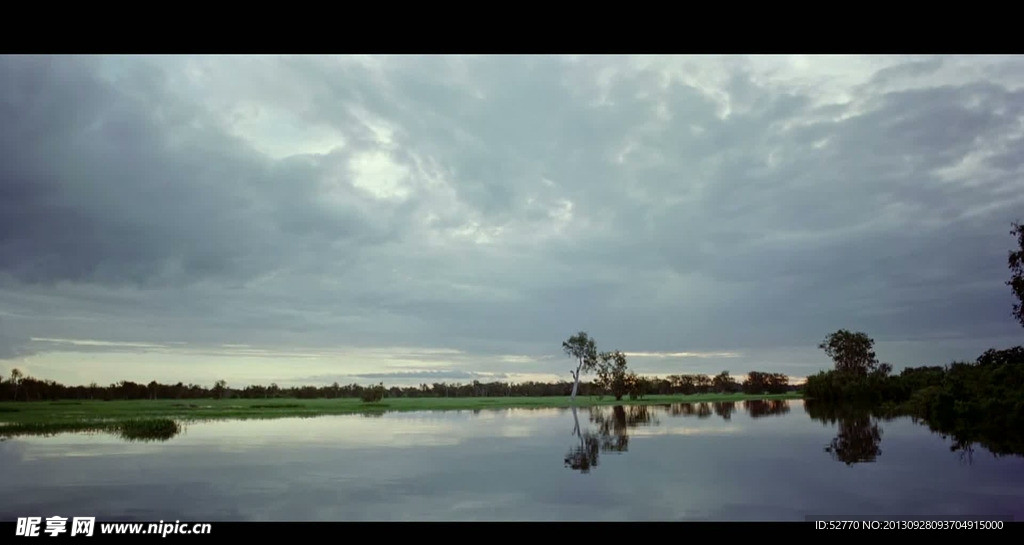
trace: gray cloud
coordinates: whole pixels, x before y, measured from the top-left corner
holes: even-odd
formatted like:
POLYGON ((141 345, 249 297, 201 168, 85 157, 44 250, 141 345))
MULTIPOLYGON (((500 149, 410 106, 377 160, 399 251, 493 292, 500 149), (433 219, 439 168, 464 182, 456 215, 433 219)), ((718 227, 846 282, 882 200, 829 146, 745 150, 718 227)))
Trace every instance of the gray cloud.
MULTIPOLYGON (((567 334, 585 328, 605 347, 637 352, 738 351, 755 367, 758 354, 815 346, 829 330, 854 327, 899 347, 897 366, 935 357, 929 339, 947 340, 950 358, 968 357, 980 339, 1024 340, 1010 316, 1011 295, 1005 285, 1009 225, 1024 208, 1021 143, 1024 138, 1024 63, 1016 57, 836 58, 712 57, 85 57, 0 56, 0 244, 0 358, 44 357, 58 345, 30 342, 31 337, 206 346, 235 343, 285 350, 348 346, 430 346, 457 349, 480 357, 459 362, 459 372, 558 372, 552 361, 501 361, 496 355, 553 356, 567 334)), ((827 365, 822 355, 773 359, 796 373, 827 365)), ((649 372, 723 363, 636 359, 649 372)), ((289 376, 313 376, 290 366, 289 376)))
POLYGON ((404 371, 369 373, 360 373, 340 375, 317 375, 296 379, 300 381, 306 381, 312 383, 353 382, 364 382, 368 380, 387 380, 388 384, 401 383, 412 381, 448 380, 470 380, 491 381, 507 379, 509 375, 504 373, 483 373, 468 371, 441 369, 427 369, 416 371, 404 371))

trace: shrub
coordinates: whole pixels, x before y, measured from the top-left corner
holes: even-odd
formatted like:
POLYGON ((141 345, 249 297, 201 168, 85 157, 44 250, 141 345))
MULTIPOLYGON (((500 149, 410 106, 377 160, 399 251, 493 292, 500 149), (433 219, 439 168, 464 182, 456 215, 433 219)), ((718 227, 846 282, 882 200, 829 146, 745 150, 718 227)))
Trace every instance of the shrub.
POLYGON ((382 400, 385 393, 385 389, 382 383, 372 387, 364 388, 360 396, 363 402, 378 402, 382 400))

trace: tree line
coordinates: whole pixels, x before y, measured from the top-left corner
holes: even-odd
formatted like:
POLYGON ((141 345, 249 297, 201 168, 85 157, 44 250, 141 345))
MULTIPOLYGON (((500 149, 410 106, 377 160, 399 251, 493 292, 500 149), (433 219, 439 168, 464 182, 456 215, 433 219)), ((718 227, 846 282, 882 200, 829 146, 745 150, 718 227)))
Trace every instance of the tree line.
POLYGON ((670 375, 665 378, 655 378, 642 377, 629 370, 626 354, 618 350, 598 353, 595 340, 584 331, 580 331, 562 343, 563 351, 577 362, 576 369, 569 369, 573 380, 569 395, 573 400, 581 386, 580 375, 589 372, 597 373, 597 377, 586 390, 593 395, 612 395, 617 401, 627 394, 633 399, 647 395, 657 394, 661 395, 707 393, 727 393, 772 394, 783 393, 796 389, 789 385, 789 379, 785 374, 754 371, 749 372, 747 378, 741 383, 732 378, 727 370, 713 377, 704 374, 684 375, 670 375))
POLYGON ((954 436, 961 443, 980 442, 993 452, 1024 454, 1020 430, 1024 430, 1024 347, 1020 346, 1002 350, 989 349, 972 362, 956 362, 943 366, 906 367, 898 374, 891 374, 890 368, 876 363, 865 349, 874 342, 862 333, 857 333, 860 349, 855 351, 865 364, 852 368, 837 361, 836 369, 821 372, 808 378, 803 389, 805 396, 817 404, 850 405, 857 407, 871 407, 874 412, 891 416, 907 415, 923 419, 934 430, 954 436))
MULTIPOLYGON (((844 411, 850 412, 849 406, 870 407, 872 412, 889 416, 907 415, 922 419, 935 431, 953 436, 961 449, 968 449, 973 442, 979 442, 996 454, 1024 454, 1024 372, 1024 346, 987 350, 972 361, 956 361, 944 366, 907 367, 895 375, 890 364, 879 362, 873 349, 875 341, 863 332, 853 332, 843 329, 828 335, 819 346, 834 360, 834 368, 808 377, 803 390, 809 406, 845 405, 844 411)), ((1006 282, 1017 301, 1012 308, 1012 317, 1024 327, 1024 225, 1015 222, 1010 234, 1016 238, 1017 247, 1008 253, 1010 279, 1006 282)))
MULTIPOLYGON (((113 400, 228 398, 361 398, 367 401, 377 401, 383 398, 504 397, 570 396, 574 382, 540 382, 532 381, 516 383, 498 381, 462 383, 437 382, 415 386, 397 386, 346 384, 288 386, 268 385, 250 385, 240 388, 231 388, 223 379, 210 386, 196 384, 122 381, 106 385, 96 384, 69 386, 50 380, 42 380, 24 375, 15 368, 8 377, 0 377, 0 401, 113 400)), ((751 372, 746 380, 739 382, 725 371, 713 377, 706 375, 671 375, 667 377, 636 376, 629 384, 630 396, 747 392, 753 394, 789 392, 795 389, 784 375, 777 373, 751 372)), ((579 394, 586 396, 612 395, 600 378, 593 381, 582 381, 578 387, 579 394)))

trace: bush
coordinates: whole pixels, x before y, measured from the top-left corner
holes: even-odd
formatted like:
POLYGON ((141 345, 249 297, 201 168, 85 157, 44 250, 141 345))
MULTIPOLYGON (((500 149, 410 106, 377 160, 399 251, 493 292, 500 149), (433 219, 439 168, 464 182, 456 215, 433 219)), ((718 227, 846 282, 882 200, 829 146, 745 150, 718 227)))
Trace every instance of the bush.
POLYGON ((382 400, 385 393, 385 389, 382 383, 372 387, 364 388, 360 396, 363 402, 378 402, 382 400))

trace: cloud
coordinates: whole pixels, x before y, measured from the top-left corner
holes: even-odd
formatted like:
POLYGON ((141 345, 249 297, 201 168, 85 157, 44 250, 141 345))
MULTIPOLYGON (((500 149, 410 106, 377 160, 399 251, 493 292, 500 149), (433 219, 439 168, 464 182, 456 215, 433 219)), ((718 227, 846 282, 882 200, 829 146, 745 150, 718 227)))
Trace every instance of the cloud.
POLYGON ((949 357, 968 358, 979 342, 1024 341, 1011 317, 1005 255, 1013 241, 1006 233, 1024 203, 1024 61, 1016 57, 686 56, 343 56, 1 56, 0 66, 0 177, 0 359, 32 358, 60 377, 62 367, 46 355, 69 350, 116 353, 209 355, 222 362, 285 358, 295 362, 275 371, 294 377, 314 375, 302 365, 333 365, 344 375, 357 366, 457 367, 461 373, 544 373, 558 369, 560 341, 581 328, 597 338, 601 349, 628 349, 640 371, 687 371, 733 353, 730 365, 757 365, 760 355, 807 350, 798 363, 772 355, 794 375, 829 364, 814 347, 828 331, 851 327, 897 347, 902 363, 936 357, 927 338, 942 337, 949 357), (395 348, 450 350, 430 357, 397 353, 395 348))
POLYGON ((627 357, 648 358, 732 358, 739 357, 740 354, 732 352, 709 352, 705 353, 691 352, 624 352, 627 357))
POLYGON ((446 369, 425 369, 414 371, 401 371, 351 374, 345 375, 325 375, 311 376, 301 380, 307 380, 313 383, 324 383, 338 381, 359 381, 383 379, 402 382, 412 380, 470 380, 493 381, 506 379, 510 375, 503 373, 483 373, 446 369))

